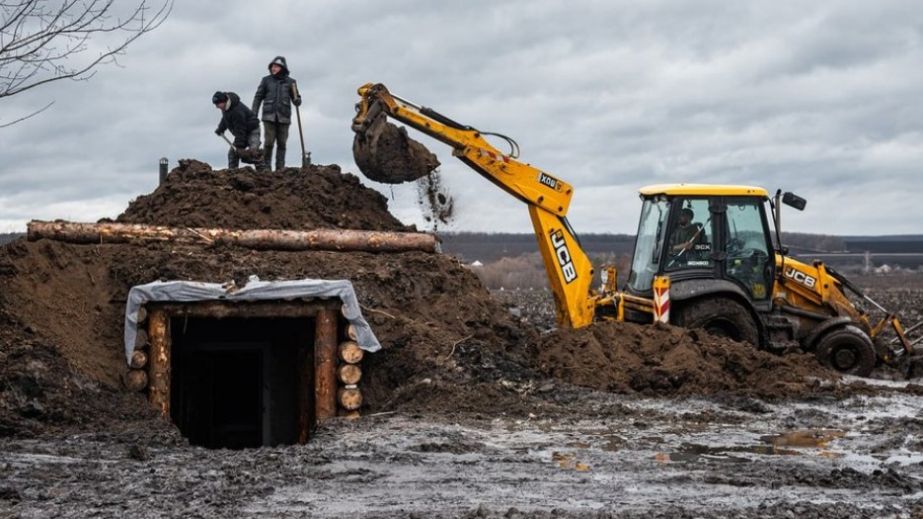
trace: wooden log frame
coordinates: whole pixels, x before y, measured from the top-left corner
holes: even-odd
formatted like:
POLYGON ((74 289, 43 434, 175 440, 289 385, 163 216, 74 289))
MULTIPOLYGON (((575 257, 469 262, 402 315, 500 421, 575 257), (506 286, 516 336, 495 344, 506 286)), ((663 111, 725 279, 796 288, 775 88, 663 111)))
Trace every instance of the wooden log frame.
POLYGON ((143 351, 148 347, 149 343, 149 335, 148 331, 143 328, 139 327, 136 332, 134 348, 135 351, 143 351))
POLYGON ((125 383, 129 390, 135 392, 139 392, 145 389, 148 383, 148 376, 146 371, 142 369, 130 369, 127 374, 125 383))
POLYGON ((315 372, 315 399, 316 417, 318 424, 337 415, 337 377, 336 373, 337 365, 337 312, 332 309, 318 311, 315 328, 316 332, 314 348, 315 372))
POLYGON ((171 380, 171 352, 170 319, 166 311, 155 307, 148 312, 148 333, 150 344, 148 386, 149 384, 149 402, 165 417, 169 417, 171 380))
POLYGON ((202 301, 183 303, 148 303, 148 306, 159 308, 169 313, 171 317, 188 317, 217 319, 238 318, 313 318, 322 310, 339 308, 339 300, 318 300, 312 299, 299 301, 227 301, 223 300, 213 301, 202 301))
MULTIPOLYGON (((146 381, 150 403, 165 417, 170 416, 171 352, 170 322, 172 318, 194 317, 219 319, 232 318, 314 318, 315 332, 313 355, 303 354, 298 358, 299 374, 296 384, 298 407, 298 443, 305 443, 310 439, 311 431, 315 425, 336 416, 343 400, 341 368, 346 367, 346 380, 357 383, 362 375, 360 367, 350 364, 339 365, 338 361, 341 353, 338 341, 340 301, 336 300, 312 300, 308 301, 268 301, 246 302, 210 301, 179 303, 147 303, 147 329, 143 343, 147 345, 149 352, 136 351, 132 359, 134 365, 146 365, 147 371, 146 381), (311 400, 313 390, 313 407, 311 400)), ((357 407, 356 401, 361 405, 361 394, 351 384, 346 394, 350 407, 357 407)), ((361 361, 363 351, 354 343, 348 346, 350 360, 361 361)), ((354 411, 350 416, 359 416, 354 411)))
POLYGON ((139 350, 135 350, 132 354, 131 359, 129 363, 130 367, 134 369, 141 369, 147 366, 148 358, 147 354, 143 351, 139 350))
POLYGON ((360 382, 362 375, 361 369, 358 365, 352 364, 341 364, 337 369, 337 376, 340 383, 344 385, 356 385, 360 382))
POLYGON ((360 390, 354 386, 346 386, 338 389, 337 400, 342 408, 347 411, 356 411, 361 407, 363 399, 360 390))
POLYGON ((361 362, 364 356, 364 350, 362 350, 356 342, 350 341, 343 341, 338 347, 338 355, 341 361, 350 364, 357 364, 361 362))
POLYGON ((208 245, 217 244, 230 245, 259 250, 284 250, 293 251, 316 250, 363 252, 395 252, 418 251, 433 253, 438 252, 438 241, 434 235, 426 233, 374 231, 339 229, 290 230, 272 229, 245 230, 209 228, 188 228, 116 223, 78 223, 62 221, 30 221, 27 227, 27 237, 30 242, 45 239, 81 244, 117 243, 138 244, 157 242, 208 245))

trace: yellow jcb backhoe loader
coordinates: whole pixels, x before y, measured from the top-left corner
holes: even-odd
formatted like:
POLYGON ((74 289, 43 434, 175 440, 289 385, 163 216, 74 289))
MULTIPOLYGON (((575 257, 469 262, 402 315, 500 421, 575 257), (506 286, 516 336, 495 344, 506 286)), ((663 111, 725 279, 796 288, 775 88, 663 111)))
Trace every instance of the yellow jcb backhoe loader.
POLYGON ((773 198, 761 187, 721 185, 660 185, 641 188, 642 207, 632 262, 626 285, 619 291, 614 267, 604 267, 601 288, 592 288, 593 266, 566 218, 574 187, 554 175, 518 160, 518 144, 505 136, 483 132, 392 94, 383 84, 362 85, 354 123, 356 163, 368 178, 408 180, 406 171, 418 178, 439 164, 434 158, 420 158, 419 143, 406 139, 406 133, 387 122, 387 117, 399 121, 452 147, 453 155, 491 182, 527 205, 552 290, 560 327, 580 328, 602 318, 647 323, 663 316, 667 307, 671 324, 706 330, 777 352, 793 346, 812 352, 825 364, 844 373, 867 376, 879 362, 905 367, 922 337, 913 340, 908 336, 921 325, 905 330, 897 316, 881 307, 836 271, 817 261, 810 265, 787 256, 788 250, 780 244, 779 222, 782 203, 803 210, 806 201, 790 193, 777 192, 773 198), (846 289, 885 314, 876 323, 846 296, 846 289), (509 155, 500 151, 485 139, 485 135, 499 136, 512 146, 509 155), (654 285, 669 288, 669 301, 655 296, 654 285), (770 231, 769 218, 773 218, 774 232, 770 231))

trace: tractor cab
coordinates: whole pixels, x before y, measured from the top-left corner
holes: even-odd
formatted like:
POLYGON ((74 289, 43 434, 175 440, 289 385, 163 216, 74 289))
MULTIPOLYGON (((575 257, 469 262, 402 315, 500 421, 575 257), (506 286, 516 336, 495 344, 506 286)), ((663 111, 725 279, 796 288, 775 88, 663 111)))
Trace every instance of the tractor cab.
POLYGON ((653 277, 667 275, 672 282, 671 296, 674 301, 720 292, 726 292, 757 307, 769 308, 775 266, 773 248, 766 207, 769 196, 764 188, 744 186, 678 184, 649 186, 639 190, 643 203, 630 273, 627 282, 627 293, 651 298, 653 277))

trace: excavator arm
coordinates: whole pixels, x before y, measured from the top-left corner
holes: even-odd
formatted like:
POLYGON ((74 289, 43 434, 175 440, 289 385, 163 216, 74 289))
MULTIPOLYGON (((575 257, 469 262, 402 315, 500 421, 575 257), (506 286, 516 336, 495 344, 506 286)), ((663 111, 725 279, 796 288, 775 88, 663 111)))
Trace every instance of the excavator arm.
POLYGON ((566 218, 574 188, 568 183, 544 171, 517 160, 518 148, 514 141, 502 136, 512 147, 510 154, 504 154, 485 139, 483 135, 492 135, 458 123, 431 109, 416 105, 389 92, 385 85, 368 83, 358 89, 360 100, 352 126, 359 143, 375 127, 382 124, 385 117, 399 121, 452 147, 454 156, 503 190, 527 204, 534 230, 555 300, 559 325, 574 328, 586 326, 592 322, 601 297, 590 292, 594 268, 566 218))

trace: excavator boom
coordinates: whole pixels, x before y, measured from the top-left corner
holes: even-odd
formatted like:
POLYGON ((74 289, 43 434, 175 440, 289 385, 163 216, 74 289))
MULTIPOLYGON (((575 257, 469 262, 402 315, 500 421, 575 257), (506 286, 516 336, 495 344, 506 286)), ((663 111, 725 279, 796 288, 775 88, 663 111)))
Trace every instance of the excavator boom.
POLYGON ((399 128, 385 126, 387 117, 401 122, 452 147, 453 155, 491 182, 528 205, 530 216, 556 304, 559 325, 577 328, 593 322, 598 297, 590 293, 593 271, 591 263, 566 218, 573 192, 570 184, 546 172, 518 160, 518 145, 511 139, 495 134, 490 134, 456 122, 434 110, 417 105, 390 93, 384 85, 368 83, 359 88, 360 100, 352 126, 355 133, 354 149, 357 165, 371 179, 382 178, 405 181, 424 176, 437 167, 418 149, 423 145, 409 139, 399 128), (485 139, 485 135, 496 135, 511 144, 511 152, 506 155, 485 139))

